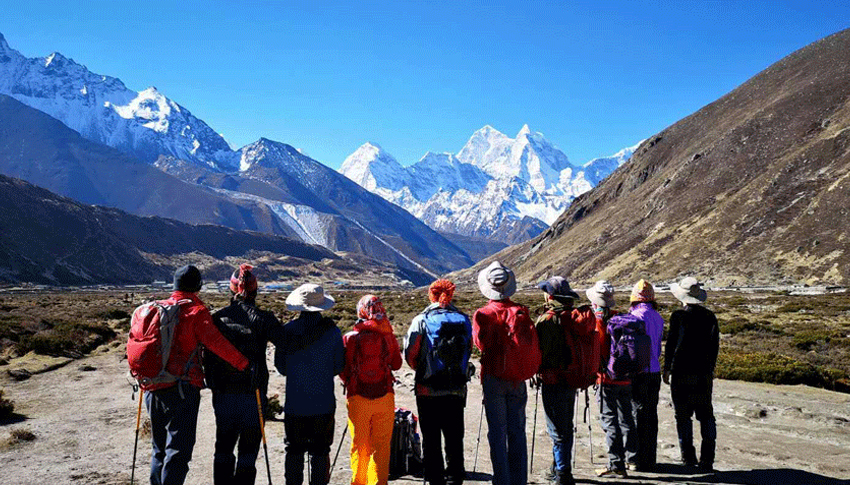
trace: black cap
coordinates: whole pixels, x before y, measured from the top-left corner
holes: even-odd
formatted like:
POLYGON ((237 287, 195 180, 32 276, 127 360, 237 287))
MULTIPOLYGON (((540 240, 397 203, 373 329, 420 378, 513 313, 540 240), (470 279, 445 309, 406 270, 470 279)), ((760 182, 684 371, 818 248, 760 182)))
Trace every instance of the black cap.
POLYGON ((174 290, 195 293, 201 290, 202 284, 202 279, 201 274, 197 267, 190 265, 186 265, 176 270, 174 274, 173 285, 174 290))

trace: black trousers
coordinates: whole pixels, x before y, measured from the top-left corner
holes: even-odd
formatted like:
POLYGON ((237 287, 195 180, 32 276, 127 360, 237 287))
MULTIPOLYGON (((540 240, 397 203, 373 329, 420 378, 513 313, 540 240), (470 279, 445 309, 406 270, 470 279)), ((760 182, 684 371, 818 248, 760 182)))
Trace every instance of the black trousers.
POLYGON ((636 463, 640 471, 652 471, 656 464, 656 458, 658 427, 658 417, 657 410, 661 381, 661 373, 643 373, 632 379, 632 409, 637 433, 638 447, 636 463))
POLYGON ((303 484, 304 464, 304 456, 307 452, 310 458, 311 474, 309 481, 309 485, 325 485, 329 482, 330 466, 330 452, 333 439, 334 423, 334 414, 327 414, 312 416, 295 416, 287 414, 284 419, 285 433, 285 477, 286 485, 299 485, 303 484))
POLYGON ((442 485, 447 482, 452 485, 462 485, 465 475, 463 451, 465 397, 453 395, 447 396, 417 396, 417 405, 423 444, 424 477, 426 481, 434 485, 442 485), (445 468, 444 466, 441 442, 441 438, 445 438, 445 468))
POLYGON ((701 441, 701 449, 698 464, 704 467, 712 468, 715 458, 716 436, 716 423, 712 404, 713 376, 703 376, 681 375, 673 373, 671 383, 671 396, 673 402, 682 459, 687 464, 697 463, 696 451, 693 442, 693 436, 692 415, 700 422, 701 441))

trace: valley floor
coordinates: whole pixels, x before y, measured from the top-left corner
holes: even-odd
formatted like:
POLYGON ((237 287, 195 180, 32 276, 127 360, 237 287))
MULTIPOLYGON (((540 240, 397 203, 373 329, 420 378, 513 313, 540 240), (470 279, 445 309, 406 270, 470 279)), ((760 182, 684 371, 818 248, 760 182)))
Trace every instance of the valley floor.
MULTIPOLYGON (((632 473, 629 482, 651 484, 681 483, 768 484, 814 484, 833 485, 850 483, 850 395, 801 386, 779 386, 719 380, 715 384, 714 402, 718 425, 718 449, 715 475, 691 475, 675 464, 678 453, 669 387, 663 385, 659 407, 660 423, 658 456, 661 474, 632 473)), ((122 345, 113 344, 59 369, 15 383, 4 371, 0 384, 21 415, 19 422, 0 424, 0 441, 6 443, 0 450, 0 483, 9 485, 40 484, 124 484, 129 482, 133 445, 136 405, 125 377, 127 368, 122 345), (37 439, 9 446, 7 437, 15 429, 29 429, 37 439)), ((471 383, 466 415, 466 466, 471 473, 467 483, 489 483, 490 473, 486 419, 482 427, 478 462, 474 463, 481 403, 481 388, 477 378, 471 383)), ((575 475, 579 483, 606 483, 612 480, 597 479, 592 470, 604 464, 604 437, 598 422, 598 409, 591 393, 592 458, 588 445, 588 425, 582 422, 583 398, 579 409, 575 475)), ((193 485, 212 483, 214 424, 209 391, 203 391, 197 441, 187 483, 193 485)), ((538 404, 533 468, 529 483, 546 483, 544 474, 551 460, 551 442, 546 434, 542 405, 538 404)), ((273 482, 283 484, 284 449, 282 420, 266 424, 273 482)), ((411 370, 405 367, 397 374, 402 383, 397 389, 396 405, 415 409, 411 370)), ((140 438, 136 474, 137 483, 146 483, 150 452, 148 437, 140 438)), ((344 448, 333 471, 332 484, 349 484, 348 456, 344 448)), ((337 409, 337 441, 345 419, 345 402, 340 392, 337 409)), ((284 379, 273 371, 270 393, 280 393, 283 400, 284 379)), ((527 429, 531 436, 535 408, 534 393, 529 393, 527 429)), ((258 463, 258 484, 266 483, 262 450, 258 463)), ((408 477, 395 483, 412 485, 418 481, 408 477)))

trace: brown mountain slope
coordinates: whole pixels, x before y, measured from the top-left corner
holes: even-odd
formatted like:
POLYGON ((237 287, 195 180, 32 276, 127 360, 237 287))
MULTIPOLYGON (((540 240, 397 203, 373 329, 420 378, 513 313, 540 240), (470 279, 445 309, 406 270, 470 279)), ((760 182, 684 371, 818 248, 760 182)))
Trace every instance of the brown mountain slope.
POLYGON ((784 58, 728 94, 645 141, 630 161, 591 191, 578 198, 550 228, 532 241, 506 249, 462 274, 467 277, 495 258, 515 267, 520 280, 531 282, 552 274, 562 274, 582 283, 604 277, 622 285, 642 276, 666 282, 687 274, 696 274, 717 284, 821 283, 850 283, 850 255, 846 250, 850 216, 850 30, 845 30, 808 46, 784 58))

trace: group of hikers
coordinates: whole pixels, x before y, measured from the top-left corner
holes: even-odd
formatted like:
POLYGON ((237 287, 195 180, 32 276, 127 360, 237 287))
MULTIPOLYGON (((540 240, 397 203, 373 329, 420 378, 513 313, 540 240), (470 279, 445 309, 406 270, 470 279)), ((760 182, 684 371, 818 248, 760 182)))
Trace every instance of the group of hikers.
POLYGON ((685 305, 671 314, 663 367, 660 360, 664 319, 659 315, 653 285, 641 279, 631 292, 628 312, 616 312, 613 285, 601 280, 586 291, 590 305, 577 305, 581 299, 564 277, 555 276, 539 284, 546 302, 535 323, 528 307, 511 301, 517 287, 513 271, 496 261, 478 274, 478 287, 489 302, 469 317, 452 303, 456 285, 441 278, 428 287, 429 305, 413 319, 401 347, 380 297, 368 293, 356 303, 357 322, 344 336, 333 320, 321 314, 336 303, 318 284, 303 284, 286 297, 286 308, 300 315, 283 326, 273 314, 257 307, 258 282, 251 266, 243 263, 230 277, 231 303, 212 314, 197 296, 202 286, 201 271, 189 264, 174 273, 174 291, 168 300, 141 305, 133 314, 127 350, 129 366, 143 391, 140 395, 150 417, 152 446, 150 480, 153 485, 183 484, 195 442, 201 387, 211 388, 216 427, 213 474, 214 484, 254 484, 260 445, 265 443, 262 411, 267 403, 269 372, 266 362, 268 343, 275 344, 274 366, 286 379, 284 411, 286 485, 303 484, 305 453, 309 461, 309 485, 326 485, 330 480, 335 407, 334 377, 341 377, 347 402, 352 485, 386 485, 389 479, 391 446, 396 418, 393 371, 401 369, 403 359, 414 370, 415 394, 421 432, 424 480, 433 485, 461 485, 465 479, 464 438, 467 383, 477 370, 470 360, 474 345, 480 352, 480 373, 494 485, 523 485, 527 483, 526 407, 529 387, 541 394, 553 458, 549 477, 555 485, 575 484, 572 474, 576 400, 579 390, 595 387, 608 449, 608 466, 595 472, 601 477, 627 477, 627 469, 652 472, 655 468, 658 425, 657 408, 661 380, 670 385, 683 464, 709 471, 713 468, 716 433, 711 400, 713 372, 719 344, 719 330, 713 313, 701 305, 707 298, 701 283, 689 276, 670 290, 685 305), (701 453, 696 456, 691 419, 695 414, 701 425, 701 453))

